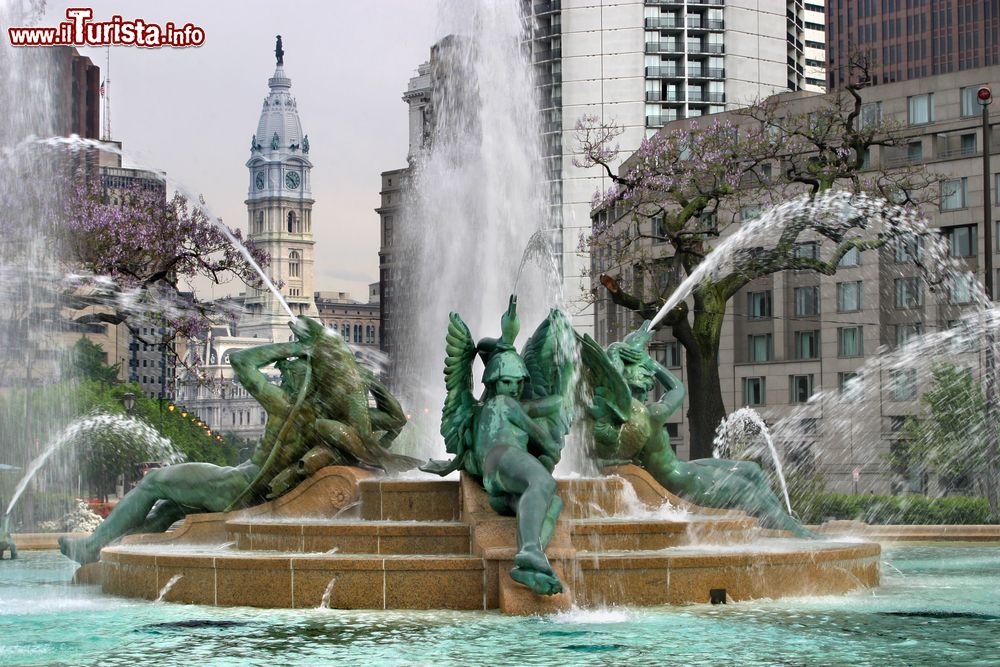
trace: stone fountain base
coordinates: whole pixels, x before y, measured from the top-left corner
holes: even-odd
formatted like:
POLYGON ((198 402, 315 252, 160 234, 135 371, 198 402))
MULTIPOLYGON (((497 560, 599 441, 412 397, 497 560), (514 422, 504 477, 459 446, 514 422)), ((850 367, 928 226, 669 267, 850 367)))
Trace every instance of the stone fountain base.
POLYGON ((211 605, 242 605, 271 608, 428 609, 494 609, 513 614, 543 613, 578 606, 676 604, 838 593, 878 585, 880 546, 872 543, 811 542, 776 537, 780 534, 758 529, 756 521, 741 513, 694 507, 664 490, 644 471, 631 465, 609 470, 610 478, 559 480, 559 495, 567 503, 547 552, 567 591, 557 596, 539 597, 509 578, 516 543, 514 518, 498 517, 490 508, 485 494, 471 479, 422 481, 381 479, 357 468, 333 467, 323 469, 289 494, 276 501, 242 512, 192 515, 166 534, 132 536, 102 551, 100 562, 80 569, 78 581, 100 582, 105 592, 122 596, 211 605), (666 503, 687 512, 662 512, 666 503))

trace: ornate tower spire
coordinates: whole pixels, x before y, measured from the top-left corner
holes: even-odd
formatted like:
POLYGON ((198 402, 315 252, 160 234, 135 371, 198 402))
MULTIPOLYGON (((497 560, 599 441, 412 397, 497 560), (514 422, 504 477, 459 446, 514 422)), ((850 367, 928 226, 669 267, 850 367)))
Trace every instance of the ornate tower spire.
MULTIPOLYGON (((247 201, 249 237, 271 254, 271 263, 268 270, 295 314, 317 315, 314 299, 314 244, 312 230, 311 165, 308 138, 303 134, 295 99, 290 95, 291 83, 283 68, 283 51, 281 37, 277 36, 275 52, 276 68, 268 83, 269 91, 264 100, 256 131, 251 142, 250 157, 246 164, 250 175, 247 201)), ((250 315, 240 329, 241 335, 273 340, 288 340, 287 313, 268 290, 253 291, 246 303, 250 315)))

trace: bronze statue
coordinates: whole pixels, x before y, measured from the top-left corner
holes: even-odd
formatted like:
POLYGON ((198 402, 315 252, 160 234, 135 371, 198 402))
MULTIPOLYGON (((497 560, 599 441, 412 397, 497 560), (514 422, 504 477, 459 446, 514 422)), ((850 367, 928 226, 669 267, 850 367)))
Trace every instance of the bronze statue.
POLYGON ((580 338, 582 360, 595 393, 588 413, 593 423, 595 456, 601 465, 633 463, 647 470, 664 488, 693 503, 707 507, 741 509, 758 518, 762 527, 786 530, 800 537, 816 537, 787 513, 769 485, 760 467, 753 462, 721 459, 702 459, 686 462, 678 459, 671 446, 664 424, 683 402, 685 390, 679 379, 649 355, 647 349, 653 334, 647 321, 620 343, 612 343, 605 352, 589 335, 580 338), (666 391, 657 402, 647 404, 648 395, 658 382, 666 391))
POLYGON ((387 448, 407 421, 401 409, 384 385, 367 369, 357 363, 345 341, 314 320, 303 316, 289 324, 297 339, 292 342, 265 345, 233 353, 230 361, 243 387, 263 406, 268 415, 264 436, 249 461, 234 467, 222 467, 206 463, 183 463, 150 471, 91 536, 75 540, 60 539, 60 551, 81 563, 97 561, 101 547, 128 532, 160 532, 188 513, 228 511, 277 497, 295 486, 303 475, 299 460, 309 460, 308 470, 321 465, 361 465, 388 471, 398 471, 416 467, 417 460, 391 453, 387 448), (281 386, 272 385, 260 369, 273 363, 281 375, 281 386), (374 407, 369 407, 369 396, 374 400, 374 407))
POLYGON ((517 515, 518 546, 511 577, 541 595, 561 593, 562 586, 544 552, 552 536, 563 503, 556 493, 556 485, 552 472, 561 455, 563 440, 572 420, 569 398, 573 372, 573 334, 564 314, 553 309, 518 354, 513 347, 520 326, 516 311, 516 297, 512 295, 501 321, 502 334, 499 339, 486 338, 474 344, 468 328, 457 313, 450 314, 445 371, 448 392, 442 416, 441 430, 448 452, 456 455, 451 461, 431 461, 421 469, 443 475, 460 468, 479 479, 488 494, 492 508, 502 515, 517 515), (483 380, 485 391, 477 401, 472 394, 472 368, 477 351, 485 365, 483 380))
POLYGON ((279 66, 283 66, 283 59, 284 53, 282 43, 282 39, 280 35, 276 35, 276 45, 275 49, 276 65, 279 66))

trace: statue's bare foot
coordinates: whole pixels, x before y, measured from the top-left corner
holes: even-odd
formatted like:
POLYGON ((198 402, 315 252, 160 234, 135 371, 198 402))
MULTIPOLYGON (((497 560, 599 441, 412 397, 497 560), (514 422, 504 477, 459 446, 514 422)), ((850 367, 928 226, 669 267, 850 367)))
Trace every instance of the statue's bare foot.
POLYGON ((548 560, 542 551, 536 548, 526 547, 516 554, 514 559, 515 567, 509 572, 512 579, 526 586, 539 595, 551 595, 563 592, 562 584, 556 576, 548 560))
POLYGON ((99 560, 100 548, 93 547, 89 538, 69 538, 64 536, 58 539, 59 547, 62 554, 82 565, 98 561, 99 560))
POLYGON ((512 579, 526 586, 538 595, 552 595, 560 593, 564 590, 558 578, 549 574, 516 567, 511 570, 510 575, 512 579))

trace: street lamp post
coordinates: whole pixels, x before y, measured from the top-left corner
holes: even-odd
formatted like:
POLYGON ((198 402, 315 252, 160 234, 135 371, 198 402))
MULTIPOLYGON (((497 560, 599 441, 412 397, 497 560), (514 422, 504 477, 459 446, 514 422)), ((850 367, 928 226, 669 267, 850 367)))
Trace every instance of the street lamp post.
MULTIPOLYGON (((987 320, 985 330, 986 353, 985 358, 985 389, 986 409, 985 417, 987 428, 986 462, 987 494, 993 520, 1000 518, 1000 509, 997 496, 998 450, 998 430, 996 422, 997 395, 996 370, 996 343, 992 322, 987 320)), ((989 106, 993 100, 990 87, 982 85, 977 92, 977 99, 982 107, 983 160, 983 214, 984 264, 984 288, 988 305, 992 304, 994 295, 993 243, 990 158, 991 130, 989 122, 989 106)))
POLYGON ((122 403, 125 409, 127 414, 132 415, 135 406, 136 398, 135 393, 131 392, 125 392, 122 396, 122 403))

